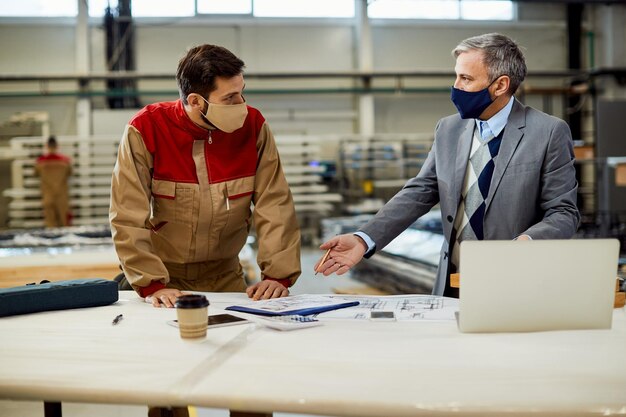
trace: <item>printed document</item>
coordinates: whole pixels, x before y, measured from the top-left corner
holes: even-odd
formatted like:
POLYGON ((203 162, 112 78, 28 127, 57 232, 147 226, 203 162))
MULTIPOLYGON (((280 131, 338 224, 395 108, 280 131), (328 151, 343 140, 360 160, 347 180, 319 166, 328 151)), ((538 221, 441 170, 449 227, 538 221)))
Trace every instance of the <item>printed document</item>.
POLYGON ((359 301, 359 305, 345 310, 339 310, 322 313, 316 316, 322 319, 369 319, 371 311, 394 311, 397 321, 420 321, 424 320, 437 321, 455 321, 455 314, 458 310, 458 299, 432 295, 405 295, 383 296, 361 296, 341 295, 340 299, 359 301))
POLYGON ((297 295, 285 297, 258 301, 227 307, 226 310, 236 311, 255 314, 272 316, 279 315, 310 315, 332 310, 341 309, 358 305, 359 300, 323 295, 297 295))

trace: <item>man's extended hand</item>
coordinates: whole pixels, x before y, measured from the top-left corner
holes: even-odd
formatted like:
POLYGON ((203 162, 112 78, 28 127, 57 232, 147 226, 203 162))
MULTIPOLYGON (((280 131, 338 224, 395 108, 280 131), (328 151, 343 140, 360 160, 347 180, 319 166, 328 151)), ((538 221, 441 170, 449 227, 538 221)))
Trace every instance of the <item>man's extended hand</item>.
POLYGON ((147 303, 151 303, 154 307, 159 307, 164 306, 168 308, 174 307, 176 300, 179 296, 183 295, 184 293, 177 289, 167 288, 162 288, 146 298, 145 300, 147 303))
POLYGON ((248 296, 254 300, 267 299, 275 298, 284 297, 289 295, 289 290, 277 281, 266 279, 251 286, 247 288, 246 292, 248 296))
POLYGON ((322 259, 315 264, 314 270, 327 276, 333 273, 340 275, 345 274, 349 269, 360 261, 367 250, 367 246, 361 238, 353 234, 345 234, 334 237, 320 246, 320 249, 325 250, 330 249, 330 252, 322 264, 322 259))

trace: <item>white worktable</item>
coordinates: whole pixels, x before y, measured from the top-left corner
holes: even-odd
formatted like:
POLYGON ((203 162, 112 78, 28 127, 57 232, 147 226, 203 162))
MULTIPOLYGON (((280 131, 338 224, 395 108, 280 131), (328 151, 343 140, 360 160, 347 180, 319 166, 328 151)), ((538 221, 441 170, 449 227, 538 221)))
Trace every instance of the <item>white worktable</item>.
MULTIPOLYGON (((545 332, 520 334, 460 334, 454 322, 383 322, 328 320, 323 326, 288 332, 275 331, 252 324, 210 329, 206 339, 196 343, 180 340, 177 329, 165 323, 176 316, 174 309, 155 309, 130 292, 120 292, 120 301, 111 306, 0 318, 0 399, 128 404, 187 405, 256 411, 276 411, 347 416, 494 415, 546 414, 568 416, 626 414, 626 313, 623 308, 614 310, 613 330, 545 332), (110 321, 121 312, 125 318, 115 327, 110 321)), ((211 301, 210 314, 230 304, 244 302, 244 294, 206 294, 211 301)))

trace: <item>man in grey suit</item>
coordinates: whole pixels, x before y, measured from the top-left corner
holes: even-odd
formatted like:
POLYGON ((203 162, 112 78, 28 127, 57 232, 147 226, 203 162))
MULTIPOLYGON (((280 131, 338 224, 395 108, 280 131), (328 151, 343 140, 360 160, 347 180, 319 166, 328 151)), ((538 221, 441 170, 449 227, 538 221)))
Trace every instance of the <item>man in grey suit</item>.
POLYGON ((433 293, 439 295, 458 296, 458 292, 449 286, 449 275, 459 269, 459 243, 463 240, 496 240, 569 239, 576 233, 580 218, 576 203, 577 189, 571 133, 565 122, 520 103, 514 96, 527 71, 524 56, 516 43, 506 36, 492 33, 465 39, 454 50, 456 79, 450 97, 460 113, 441 119, 437 124, 432 148, 419 174, 413 178, 378 212, 374 218, 356 233, 337 236, 321 245, 321 249, 330 250, 324 262, 315 266, 317 273, 342 275, 362 259, 383 248, 417 219, 439 203, 445 238, 433 293))

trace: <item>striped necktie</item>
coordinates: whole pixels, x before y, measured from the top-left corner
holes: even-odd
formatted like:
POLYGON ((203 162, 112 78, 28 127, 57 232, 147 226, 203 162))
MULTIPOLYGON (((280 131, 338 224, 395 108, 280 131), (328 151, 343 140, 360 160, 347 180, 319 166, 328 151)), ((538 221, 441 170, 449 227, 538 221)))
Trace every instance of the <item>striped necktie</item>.
POLYGON ((483 222, 489 189, 495 165, 495 159, 499 151, 502 135, 502 131, 496 139, 486 122, 480 121, 480 139, 475 138, 472 147, 472 151, 469 161, 469 165, 466 174, 464 191, 457 216, 455 226, 457 233, 453 251, 453 262, 458 268, 459 251, 459 243, 465 240, 483 240, 483 222))

